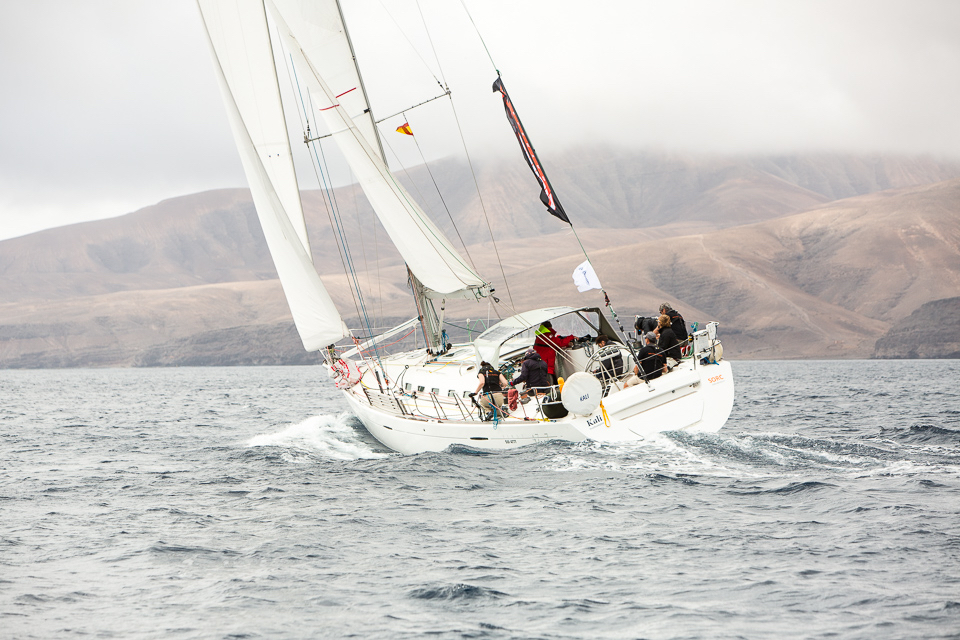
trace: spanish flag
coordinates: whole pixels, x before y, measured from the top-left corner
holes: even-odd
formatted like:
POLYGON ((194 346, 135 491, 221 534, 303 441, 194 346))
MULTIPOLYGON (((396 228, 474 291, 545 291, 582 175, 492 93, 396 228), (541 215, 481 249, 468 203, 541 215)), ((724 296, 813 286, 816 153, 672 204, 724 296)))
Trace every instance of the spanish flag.
POLYGON ((411 128, 409 124, 405 122, 405 123, 396 129, 397 132, 412 136, 414 135, 411 128))

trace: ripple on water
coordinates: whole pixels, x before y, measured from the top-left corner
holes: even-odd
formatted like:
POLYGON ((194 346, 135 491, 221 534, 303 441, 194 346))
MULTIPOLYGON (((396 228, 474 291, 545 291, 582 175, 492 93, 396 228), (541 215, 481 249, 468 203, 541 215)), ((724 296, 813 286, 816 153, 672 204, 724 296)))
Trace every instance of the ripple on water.
POLYGON ((548 442, 502 453, 462 447, 415 456, 396 456, 369 438, 335 391, 317 383, 316 367, 0 372, 3 419, 0 511, 0 636, 157 638, 238 637, 506 638, 735 637, 809 637, 939 638, 953 631, 960 608, 952 575, 960 575, 956 513, 960 498, 960 363, 757 363, 735 362, 738 396, 729 423, 717 434, 663 433, 634 444, 548 442))

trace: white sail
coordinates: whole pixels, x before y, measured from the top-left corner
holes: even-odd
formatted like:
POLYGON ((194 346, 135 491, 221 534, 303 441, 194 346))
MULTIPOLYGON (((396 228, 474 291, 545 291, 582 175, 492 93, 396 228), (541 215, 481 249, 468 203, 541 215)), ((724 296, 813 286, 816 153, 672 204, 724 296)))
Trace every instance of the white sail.
POLYGON ((301 25, 298 36, 301 46, 309 50, 312 59, 323 61, 324 78, 330 87, 342 93, 336 99, 379 158, 383 159, 374 121, 369 107, 338 3, 334 0, 299 1, 275 0, 273 12, 278 11, 301 25))
POLYGON ((343 52, 349 65, 354 65, 336 0, 265 0, 285 46, 292 57, 300 78, 309 88, 314 108, 324 120, 386 231, 411 270, 426 287, 446 297, 461 297, 485 295, 486 283, 463 259, 445 236, 427 216, 394 177, 380 155, 379 146, 367 127, 371 122, 365 97, 356 72, 345 71, 343 52))
POLYGON ((197 0, 214 55, 216 69, 232 129, 263 231, 302 342, 308 351, 318 350, 346 336, 349 332, 323 285, 312 263, 282 107, 272 49, 262 0, 197 0))

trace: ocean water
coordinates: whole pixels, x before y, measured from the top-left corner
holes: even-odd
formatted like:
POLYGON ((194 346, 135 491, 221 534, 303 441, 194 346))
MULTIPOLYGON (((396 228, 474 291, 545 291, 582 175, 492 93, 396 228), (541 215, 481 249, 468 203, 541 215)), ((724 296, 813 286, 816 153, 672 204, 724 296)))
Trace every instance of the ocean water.
POLYGON ((354 422, 318 367, 149 369, 145 370, 0 371, 0 638, 960 638, 960 361, 864 362, 733 362, 738 392, 734 412, 723 431, 709 435, 670 433, 630 446, 554 442, 493 455, 464 448, 408 457, 385 452, 354 422))

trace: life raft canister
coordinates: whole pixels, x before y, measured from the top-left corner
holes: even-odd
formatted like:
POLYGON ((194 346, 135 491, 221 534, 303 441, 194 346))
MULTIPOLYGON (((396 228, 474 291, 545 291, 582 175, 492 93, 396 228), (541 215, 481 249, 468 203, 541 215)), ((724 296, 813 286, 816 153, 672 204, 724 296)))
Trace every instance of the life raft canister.
POLYGON ((561 392, 561 400, 564 407, 569 413, 579 415, 591 415, 599 406, 603 396, 603 386, 595 376, 584 372, 576 372, 567 378, 561 392))
POLYGON ((338 359, 330 368, 330 375, 335 381, 336 388, 341 389, 346 389, 351 387, 358 383, 363 376, 357 364, 352 361, 342 359, 338 359))

